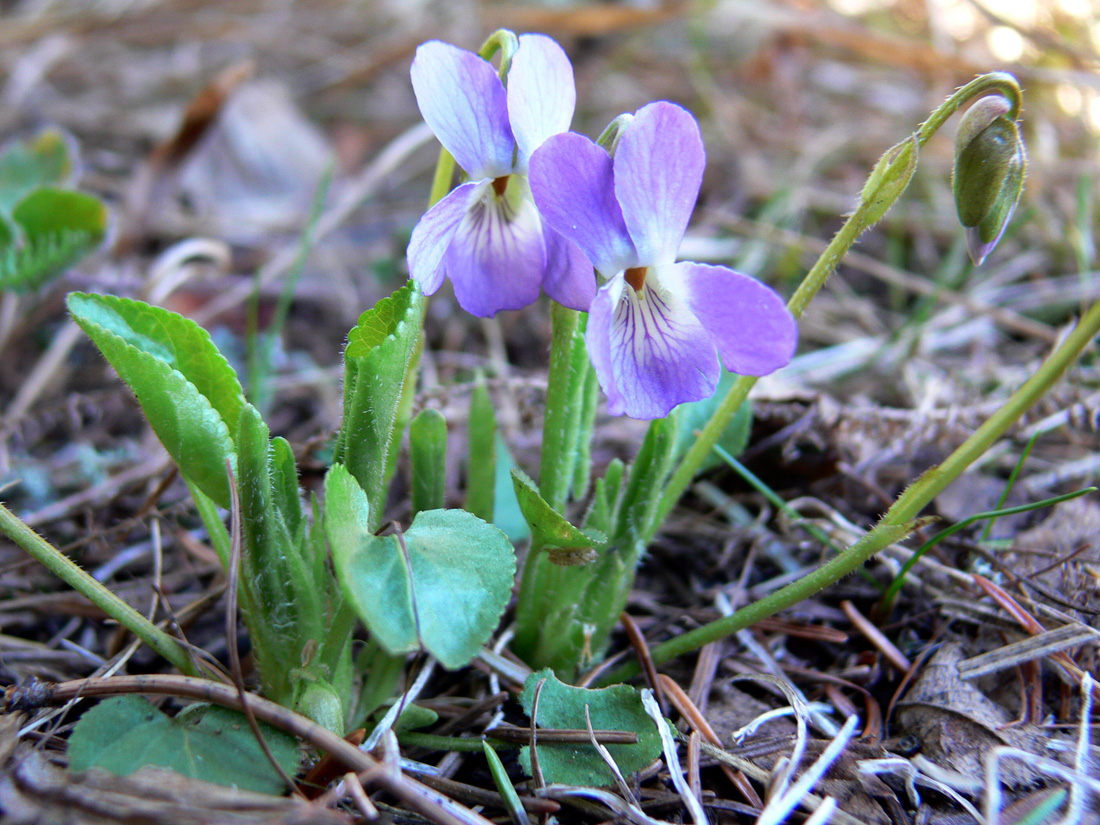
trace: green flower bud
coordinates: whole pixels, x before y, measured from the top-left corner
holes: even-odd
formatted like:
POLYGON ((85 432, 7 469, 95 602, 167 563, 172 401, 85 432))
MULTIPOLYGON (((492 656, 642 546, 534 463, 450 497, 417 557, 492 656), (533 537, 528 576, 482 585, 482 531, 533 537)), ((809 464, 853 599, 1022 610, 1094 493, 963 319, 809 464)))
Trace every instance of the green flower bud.
POLYGON ((345 734, 344 710, 340 695, 332 685, 319 681, 312 681, 307 683, 296 704, 295 710, 323 727, 341 736, 345 734))
POLYGON ((982 98, 968 110, 960 125, 956 140, 953 186, 958 217, 966 230, 968 250, 975 265, 980 264, 999 241, 1021 195, 1026 169, 1026 154, 1016 123, 1005 116, 1011 106, 1003 96, 995 95, 982 98))

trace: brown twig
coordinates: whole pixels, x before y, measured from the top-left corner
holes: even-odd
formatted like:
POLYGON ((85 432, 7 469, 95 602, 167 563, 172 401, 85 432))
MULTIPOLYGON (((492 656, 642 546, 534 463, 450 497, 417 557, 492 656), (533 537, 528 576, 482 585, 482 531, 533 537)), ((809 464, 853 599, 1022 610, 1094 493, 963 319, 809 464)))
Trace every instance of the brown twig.
POLYGON ((654 690, 655 696, 663 713, 667 716, 667 705, 657 672, 644 637, 637 625, 625 610, 620 615, 620 621, 626 631, 630 643, 636 654, 641 665, 648 686, 654 690))

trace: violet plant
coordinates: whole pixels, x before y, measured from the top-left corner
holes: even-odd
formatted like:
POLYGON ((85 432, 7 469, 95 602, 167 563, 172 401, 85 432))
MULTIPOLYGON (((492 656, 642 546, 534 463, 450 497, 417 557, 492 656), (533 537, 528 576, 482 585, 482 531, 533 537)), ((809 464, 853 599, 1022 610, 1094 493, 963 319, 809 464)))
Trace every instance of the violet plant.
MULTIPOLYGON (((526 306, 546 291, 554 325, 538 481, 514 469, 512 486, 531 535, 516 602, 513 650, 530 665, 569 678, 604 651, 646 548, 720 440, 745 419, 746 399, 757 378, 783 367, 795 352, 798 319, 851 245, 898 200, 915 173, 921 148, 958 109, 978 99, 960 128, 953 190, 975 262, 990 254, 1020 199, 1026 161, 1017 123, 1022 97, 1013 77, 984 74, 952 95, 917 131, 883 155, 838 234, 786 304, 770 287, 730 268, 676 260, 701 182, 705 157, 697 123, 687 110, 662 100, 615 119, 596 142, 568 131, 576 102, 571 66, 561 47, 545 36, 499 31, 476 53, 435 41, 420 46, 410 72, 418 105, 443 146, 427 211, 415 228, 407 251, 411 282, 361 315, 344 350, 344 410, 321 500, 302 497, 292 446, 272 434, 205 330, 169 311, 124 298, 73 293, 69 311, 132 390, 191 491, 210 538, 227 570, 240 570, 240 600, 265 695, 342 732, 391 696, 407 653, 424 650, 450 669, 467 664, 495 631, 511 597, 515 548, 492 520, 494 418, 484 393, 476 393, 470 440, 481 452, 465 510, 444 508, 446 421, 429 409, 410 422, 423 338, 424 298, 450 279, 461 307, 480 317, 526 306), (593 482, 589 449, 602 390, 609 412, 652 420, 632 463, 614 462, 593 482), (411 523, 384 525, 388 492, 407 431, 412 462, 411 523), (714 395, 723 368, 735 375, 721 398, 714 395), (368 644, 354 657, 351 642, 362 625, 368 644), (451 189, 456 161, 463 175, 451 189)), ((1047 390, 1100 329, 1100 304, 1092 307, 1039 371, 952 456, 916 481, 868 535, 796 583, 732 615, 654 648, 657 663, 700 646, 813 594, 913 530, 918 513, 1047 390)), ((187 673, 215 673, 216 665, 193 658, 179 642, 133 611, 0 507, 0 529, 187 673)), ((629 677, 626 665, 605 678, 629 677)))
POLYGON ((410 71, 419 109, 439 140, 469 178, 432 206, 415 227, 407 250, 410 275, 428 296, 439 289, 445 276, 450 278, 459 304, 471 314, 484 317, 530 305, 543 289, 555 300, 574 309, 587 309, 594 291, 590 265, 577 248, 543 222, 532 196, 527 170, 532 153, 550 136, 568 130, 575 107, 575 90, 571 64, 558 43, 543 35, 516 35, 502 31, 491 37, 483 51, 501 50, 500 73, 479 55, 436 40, 420 45, 410 71))

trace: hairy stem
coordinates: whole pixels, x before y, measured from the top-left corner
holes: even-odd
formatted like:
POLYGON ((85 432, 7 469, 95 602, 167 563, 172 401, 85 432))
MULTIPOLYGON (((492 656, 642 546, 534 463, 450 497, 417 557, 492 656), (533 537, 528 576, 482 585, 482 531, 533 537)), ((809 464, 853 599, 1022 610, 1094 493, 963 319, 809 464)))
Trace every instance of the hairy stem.
MULTIPOLYGON (((1076 327, 1046 360, 1037 372, 1016 391, 1006 402, 942 463, 928 470, 903 492, 872 530, 838 556, 790 585, 728 616, 703 626, 651 649, 653 661, 658 664, 734 633, 809 597, 857 569, 875 554, 911 532, 914 520, 929 503, 999 439, 1032 406, 1050 389, 1100 331, 1100 300, 1088 310, 1076 327)), ((603 677, 602 683, 621 681, 636 674, 639 668, 632 662, 603 677)))
POLYGON ((52 573, 130 631, 183 673, 194 676, 201 675, 199 669, 179 642, 142 615, 35 532, 4 506, 0 504, 0 531, 25 550, 52 573))
MULTIPOLYGON (((788 303, 788 310, 798 319, 863 231, 870 227, 902 193, 905 187, 896 185, 903 176, 912 173, 912 169, 899 161, 897 168, 887 168, 875 191, 863 193, 860 204, 846 221, 808 273, 788 303), (883 204, 875 200, 880 193, 888 193, 889 203, 883 204)), ((656 517, 646 538, 650 540, 679 500, 758 379, 751 376, 742 376, 735 382, 712 417, 672 474, 661 496, 656 517)), ((922 147, 962 105, 971 99, 995 92, 1004 95, 1011 105, 1009 117, 1018 117, 1022 99, 1019 87, 1011 75, 1004 73, 990 73, 979 77, 957 90, 935 110, 916 132, 917 146, 922 147)))

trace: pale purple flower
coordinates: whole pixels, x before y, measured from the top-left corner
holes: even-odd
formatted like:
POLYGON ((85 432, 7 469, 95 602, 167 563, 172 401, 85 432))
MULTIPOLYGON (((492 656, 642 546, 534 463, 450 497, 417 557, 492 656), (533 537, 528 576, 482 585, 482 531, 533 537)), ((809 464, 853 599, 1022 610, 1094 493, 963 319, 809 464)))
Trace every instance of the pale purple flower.
POLYGON ((798 328, 778 294, 754 279, 725 267, 675 261, 700 188, 705 158, 698 126, 688 111, 665 101, 640 108, 620 139, 613 157, 586 137, 570 133, 551 137, 532 155, 530 177, 535 200, 546 223, 579 246, 604 281, 590 307, 586 339, 592 363, 607 397, 609 412, 644 419, 663 417, 676 405, 709 397, 714 392, 722 365, 739 374, 765 375, 787 364, 794 354, 798 328))
POLYGON ((522 308, 536 300, 541 286, 554 299, 572 308, 587 309, 596 289, 592 267, 576 247, 544 225, 531 195, 527 174, 531 153, 548 138, 569 128, 576 102, 572 66, 559 44, 542 34, 521 35, 507 74, 507 87, 491 64, 475 53, 436 40, 419 46, 411 70, 412 84, 423 118, 469 178, 431 208, 415 227, 407 250, 410 273, 427 295, 439 289, 445 276, 451 279, 459 305, 474 315, 488 317, 502 310, 522 308))

